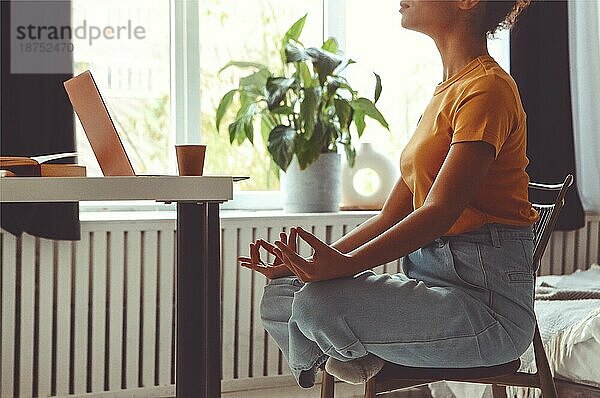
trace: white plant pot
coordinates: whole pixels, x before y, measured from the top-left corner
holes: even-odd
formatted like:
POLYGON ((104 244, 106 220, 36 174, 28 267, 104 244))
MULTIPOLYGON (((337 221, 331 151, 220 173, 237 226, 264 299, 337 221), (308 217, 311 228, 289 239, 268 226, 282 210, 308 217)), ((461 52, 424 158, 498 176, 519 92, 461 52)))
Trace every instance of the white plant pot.
POLYGON ((318 159, 304 170, 301 170, 295 156, 286 173, 281 173, 281 181, 284 194, 284 210, 291 213, 309 213, 338 212, 341 195, 341 155, 337 153, 325 153, 320 155, 318 159))

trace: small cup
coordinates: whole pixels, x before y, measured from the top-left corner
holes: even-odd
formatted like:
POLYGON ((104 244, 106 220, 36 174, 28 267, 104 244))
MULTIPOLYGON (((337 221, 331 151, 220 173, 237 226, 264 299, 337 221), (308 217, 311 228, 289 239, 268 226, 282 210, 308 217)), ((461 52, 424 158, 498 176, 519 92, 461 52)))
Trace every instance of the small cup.
POLYGON ((182 176, 202 176, 206 150, 206 145, 176 145, 176 153, 179 175, 182 176))

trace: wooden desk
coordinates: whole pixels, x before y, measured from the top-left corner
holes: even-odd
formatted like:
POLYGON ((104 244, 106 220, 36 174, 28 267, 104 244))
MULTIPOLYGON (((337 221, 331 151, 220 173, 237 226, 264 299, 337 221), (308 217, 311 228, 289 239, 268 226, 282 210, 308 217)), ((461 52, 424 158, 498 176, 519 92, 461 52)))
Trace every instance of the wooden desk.
POLYGON ((213 398, 220 397, 221 365, 220 239, 219 203, 233 199, 233 181, 240 179, 228 176, 182 177, 173 176, 140 176, 136 177, 18 177, 0 178, 0 202, 51 202, 149 200, 167 202, 177 202, 176 337, 176 397, 192 397, 213 398))

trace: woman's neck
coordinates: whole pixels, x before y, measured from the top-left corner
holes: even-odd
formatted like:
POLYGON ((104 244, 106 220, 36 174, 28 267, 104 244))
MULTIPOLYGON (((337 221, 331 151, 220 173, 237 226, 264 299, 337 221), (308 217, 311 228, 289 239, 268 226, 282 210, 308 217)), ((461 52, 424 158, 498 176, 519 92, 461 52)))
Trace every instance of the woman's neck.
POLYGON ((444 81, 458 72, 471 61, 479 56, 485 55, 489 55, 487 47, 487 40, 483 37, 474 36, 469 32, 452 31, 433 38, 440 53, 443 65, 443 79, 444 81))

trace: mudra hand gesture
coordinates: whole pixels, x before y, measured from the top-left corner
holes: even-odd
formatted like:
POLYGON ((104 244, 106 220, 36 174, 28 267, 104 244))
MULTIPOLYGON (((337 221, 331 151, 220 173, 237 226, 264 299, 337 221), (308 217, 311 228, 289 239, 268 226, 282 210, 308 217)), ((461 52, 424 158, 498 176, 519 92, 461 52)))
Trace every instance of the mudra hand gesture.
POLYGON ((313 255, 307 259, 303 258, 297 254, 295 248, 283 241, 275 241, 277 247, 274 251, 277 257, 282 259, 283 263, 303 282, 313 282, 338 278, 353 275, 352 257, 341 252, 332 246, 327 244, 311 233, 304 230, 300 227, 291 228, 290 234, 297 234, 313 248, 313 255))
MULTIPOLYGON (((283 262, 283 256, 276 254, 277 247, 261 238, 254 243, 250 243, 250 257, 238 257, 240 265, 260 273, 269 279, 273 279, 295 275, 283 262), (260 253, 261 248, 276 256, 275 261, 271 264, 267 264, 261 260, 260 253)), ((297 251, 296 239, 297 235, 295 228, 291 230, 288 243, 287 234, 283 232, 280 233, 280 241, 289 245, 290 250, 297 251)))

